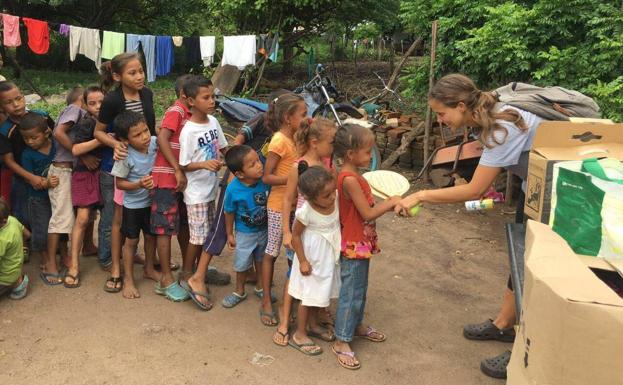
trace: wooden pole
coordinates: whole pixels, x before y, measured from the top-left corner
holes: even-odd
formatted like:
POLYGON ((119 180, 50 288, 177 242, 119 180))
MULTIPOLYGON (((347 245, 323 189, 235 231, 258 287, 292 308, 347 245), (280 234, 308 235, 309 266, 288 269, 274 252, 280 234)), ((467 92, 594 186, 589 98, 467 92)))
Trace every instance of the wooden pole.
POLYGON ((262 62, 258 75, 257 80, 251 92, 251 96, 255 95, 255 93, 259 85, 262 78, 266 63, 268 60, 268 58, 266 56, 262 58, 262 62))
MULTIPOLYGON (((432 22, 431 48, 430 57, 429 88, 429 92, 433 87, 434 83, 434 73, 436 52, 437 40, 437 31, 438 21, 436 20, 432 22)), ((430 106, 427 106, 425 121, 425 131, 423 143, 424 148, 423 155, 424 153, 423 159, 424 165, 429 156, 429 149, 430 133, 432 125, 432 112, 430 106)), ((424 174, 424 181, 427 182, 428 180, 428 169, 424 174)))
POLYGON ((392 89, 399 76, 402 69, 408 59, 411 55, 421 43, 422 39, 418 37, 411 45, 403 55, 400 61, 393 71, 393 72, 387 84, 388 88, 392 89))

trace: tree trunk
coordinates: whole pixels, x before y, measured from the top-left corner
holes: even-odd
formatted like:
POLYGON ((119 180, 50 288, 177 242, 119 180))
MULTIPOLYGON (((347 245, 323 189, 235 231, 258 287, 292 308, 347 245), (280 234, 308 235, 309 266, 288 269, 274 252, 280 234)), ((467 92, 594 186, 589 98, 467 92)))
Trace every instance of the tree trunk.
POLYGON ((283 49, 284 55, 283 72, 285 73, 293 73, 294 46, 294 42, 292 40, 292 28, 284 27, 284 31, 282 42, 283 40, 283 49))

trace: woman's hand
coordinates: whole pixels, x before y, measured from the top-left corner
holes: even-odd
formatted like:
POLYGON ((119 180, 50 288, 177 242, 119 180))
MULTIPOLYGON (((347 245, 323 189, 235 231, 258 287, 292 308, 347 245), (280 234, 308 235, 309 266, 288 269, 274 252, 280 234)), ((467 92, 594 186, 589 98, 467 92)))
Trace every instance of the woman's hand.
POLYGON ((396 214, 404 216, 409 216, 409 210, 413 207, 422 203, 424 198, 422 197, 424 190, 414 193, 404 198, 399 202, 395 205, 394 210, 396 214))

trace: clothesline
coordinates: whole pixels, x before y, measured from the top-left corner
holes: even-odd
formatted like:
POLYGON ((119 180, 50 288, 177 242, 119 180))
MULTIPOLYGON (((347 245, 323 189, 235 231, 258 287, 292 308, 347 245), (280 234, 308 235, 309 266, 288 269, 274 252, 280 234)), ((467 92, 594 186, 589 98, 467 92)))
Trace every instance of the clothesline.
MULTIPOLYGON (((27 29, 28 47, 36 54, 44 55, 49 51, 50 29, 69 39, 69 57, 72 62, 79 53, 94 62, 96 69, 100 67, 102 59, 112 59, 115 55, 125 52, 137 52, 141 48, 145 57, 147 78, 147 82, 154 82, 157 76, 164 76, 171 72, 174 62, 174 47, 185 46, 187 63, 196 63, 203 62, 204 66, 212 65, 216 51, 216 36, 193 36, 189 37, 160 35, 146 35, 109 31, 57 23, 0 13, 3 27, 3 45, 7 47, 17 47, 21 45, 20 24, 27 29), (57 30, 51 29, 49 25, 58 26, 57 30)), ((255 58, 258 54, 276 63, 279 48, 278 33, 271 37, 266 34, 259 35, 223 36, 223 49, 221 65, 233 65, 241 69, 256 63, 255 58)))

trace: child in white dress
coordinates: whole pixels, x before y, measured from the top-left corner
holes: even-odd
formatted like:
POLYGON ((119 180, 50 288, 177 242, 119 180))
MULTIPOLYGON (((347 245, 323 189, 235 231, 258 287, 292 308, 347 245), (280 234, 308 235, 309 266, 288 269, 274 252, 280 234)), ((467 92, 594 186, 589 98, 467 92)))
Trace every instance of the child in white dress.
POLYGON ((322 349, 311 340, 307 334, 306 326, 310 307, 318 307, 323 308, 328 306, 331 298, 337 298, 339 294, 340 281, 339 260, 341 241, 341 237, 338 206, 336 198, 336 182, 334 176, 325 168, 321 166, 313 166, 306 169, 300 168, 301 173, 299 177, 298 188, 307 201, 296 212, 292 238, 292 245, 296 253, 293 263, 288 292, 292 297, 301 301, 298 311, 296 331, 289 340, 289 345, 308 355, 316 355, 321 353, 322 349))

